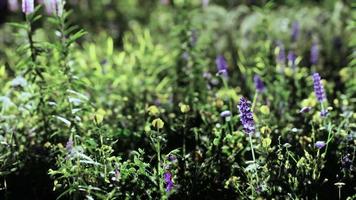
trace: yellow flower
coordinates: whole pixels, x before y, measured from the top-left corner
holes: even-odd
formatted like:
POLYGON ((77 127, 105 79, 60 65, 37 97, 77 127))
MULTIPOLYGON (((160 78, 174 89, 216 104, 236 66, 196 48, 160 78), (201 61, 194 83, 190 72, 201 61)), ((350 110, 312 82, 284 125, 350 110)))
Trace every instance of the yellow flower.
POLYGON ((179 106, 182 113, 186 113, 190 111, 190 106, 182 103, 179 103, 179 106))
POLYGON ((156 116, 160 114, 160 112, 157 106, 151 105, 153 106, 151 106, 147 109, 150 116, 156 116))
POLYGON ((261 114, 262 113, 266 115, 269 115, 270 114, 270 110, 268 106, 264 105, 260 107, 261 114))
POLYGON ((157 129, 162 129, 164 126, 164 122, 159 118, 155 119, 152 121, 152 126, 156 128, 157 129))

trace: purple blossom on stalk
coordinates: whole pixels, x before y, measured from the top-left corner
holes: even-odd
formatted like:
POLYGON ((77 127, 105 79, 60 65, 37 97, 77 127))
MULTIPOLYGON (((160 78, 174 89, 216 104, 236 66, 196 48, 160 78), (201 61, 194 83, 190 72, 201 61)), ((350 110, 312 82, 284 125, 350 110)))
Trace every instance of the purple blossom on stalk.
POLYGON ((223 55, 219 55, 219 57, 218 55, 215 61, 217 68, 219 76, 220 75, 222 75, 226 77, 228 76, 228 72, 227 70, 228 66, 227 62, 224 57, 223 55))
POLYGON ((291 69, 295 69, 296 65, 295 61, 296 63, 296 57, 297 57, 294 51, 289 51, 288 56, 287 55, 289 65, 293 68, 291 69))
POLYGON ((220 116, 224 118, 229 117, 233 114, 228 110, 227 110, 222 112, 221 111, 220 116))
POLYGON ((322 86, 321 79, 319 73, 314 73, 313 75, 314 87, 314 91, 318 101, 321 103, 326 100, 323 84, 322 86))
POLYGON ((318 141, 315 143, 315 147, 319 149, 321 149, 327 144, 323 141, 318 141))
POLYGON ((312 108, 310 107, 304 107, 298 112, 301 113, 306 113, 310 112, 312 108))
POLYGON ((254 133, 255 129, 255 125, 252 112, 251 109, 251 104, 250 102, 245 99, 247 98, 242 97, 240 100, 238 107, 240 115, 240 120, 243 126, 245 133, 249 135, 254 133))
POLYGON ((254 81, 255 87, 257 91, 257 92, 261 93, 264 92, 265 88, 264 84, 259 75, 255 75, 254 77, 254 81))
POLYGON ((164 173, 164 180, 166 184, 166 192, 169 192, 173 189, 174 185, 174 184, 172 180, 172 174, 168 171, 164 173))
POLYGON ((45 4, 46 6, 46 12, 49 14, 54 14, 58 16, 62 16, 63 12, 63 0, 46 0, 45 4))
POLYGON ((66 150, 69 152, 71 152, 73 148, 73 143, 74 145, 72 138, 69 138, 69 139, 66 144, 66 150))
POLYGON ((298 21, 294 21, 292 24, 291 36, 291 40, 294 42, 297 41, 298 37, 299 37, 300 27, 299 23, 298 21))
POLYGON ((26 15, 30 14, 34 12, 34 0, 22 0, 22 9, 23 13, 27 14, 26 15))
POLYGON ((310 63, 313 65, 317 65, 319 58, 319 47, 317 43, 315 42, 313 42, 310 52, 310 63))
POLYGON ((286 60, 285 50, 284 46, 282 42, 278 42, 278 46, 277 44, 278 50, 277 58, 276 60, 277 64, 284 65, 286 60))
POLYGON ((9 10, 13 12, 17 11, 19 8, 18 0, 8 0, 8 2, 9 10))

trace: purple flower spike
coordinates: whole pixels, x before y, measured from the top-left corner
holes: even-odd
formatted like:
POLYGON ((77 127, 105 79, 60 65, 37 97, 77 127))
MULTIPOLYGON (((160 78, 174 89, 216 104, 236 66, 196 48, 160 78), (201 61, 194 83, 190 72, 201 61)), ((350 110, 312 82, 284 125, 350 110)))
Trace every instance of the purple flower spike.
POLYGON ((19 8, 18 0, 8 0, 8 2, 9 10, 13 12, 17 11, 19 8))
POLYGON ((304 107, 298 112, 301 113, 306 113, 310 112, 312 108, 310 107, 304 107))
POLYGON ((167 172, 164 173, 164 180, 166 184, 166 192, 170 192, 173 188, 174 184, 172 180, 172 175, 171 173, 167 171, 167 172))
POLYGON ((289 66, 293 69, 295 69, 296 65, 296 57, 297 57, 295 53, 293 52, 295 51, 289 51, 288 56, 287 55, 289 66))
POLYGON ((299 36, 300 28, 299 22, 298 21, 294 21, 292 25, 291 36, 291 40, 294 42, 296 42, 299 36))
POLYGON ((286 60, 285 50, 284 46, 282 42, 278 42, 278 46, 279 50, 277 57, 277 64, 284 65, 286 60))
POLYGON ((227 62, 224 57, 225 56, 220 55, 216 58, 215 62, 217 67, 218 73, 220 75, 222 75, 226 77, 228 76, 228 72, 227 70, 228 66, 227 62))
POLYGON ((319 47, 317 43, 315 41, 312 45, 310 52, 310 63, 313 65, 317 65, 319 58, 319 47))
POLYGON ((22 0, 22 9, 23 13, 27 14, 26 15, 30 14, 34 12, 34 0, 22 0))
POLYGON ((315 143, 315 147, 319 149, 321 149, 327 144, 323 141, 318 141, 315 143))
POLYGON ((73 148, 73 142, 72 138, 69 138, 69 139, 66 144, 66 150, 69 152, 71 152, 73 148))
POLYGON ((257 92, 261 93, 264 92, 265 88, 264 84, 259 75, 255 75, 254 77, 254 81, 255 87, 257 91, 257 92))
POLYGON ((240 100, 238 107, 240 114, 240 120, 244 128, 245 133, 249 135, 254 133, 255 131, 255 125, 252 112, 250 106, 251 108, 251 103, 248 101, 243 97, 240 100))
POLYGON ((326 110, 322 110, 320 113, 321 118, 322 117, 326 117, 328 115, 328 111, 326 110))
POLYGON ((322 86, 321 79, 319 73, 314 73, 313 75, 314 87, 314 91, 318 101, 321 103, 326 100, 323 84, 322 86))
POLYGON ((224 118, 229 117, 233 114, 229 111, 227 110, 222 112, 221 111, 220 116, 224 118))

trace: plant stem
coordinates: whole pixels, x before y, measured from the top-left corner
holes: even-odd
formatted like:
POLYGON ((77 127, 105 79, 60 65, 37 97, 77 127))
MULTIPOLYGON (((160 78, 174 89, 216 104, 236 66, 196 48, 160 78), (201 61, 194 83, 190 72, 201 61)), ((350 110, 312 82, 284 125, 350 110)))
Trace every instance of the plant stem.
POLYGON ((254 96, 251 108, 251 111, 254 112, 254 108, 255 108, 258 96, 258 92, 256 92, 254 96))
POLYGON ((255 157, 253 145, 252 140, 252 134, 249 134, 249 141, 250 143, 252 156, 254 165, 255 165, 254 168, 255 175, 257 182, 256 182, 258 185, 259 180, 257 172, 257 166, 255 157))

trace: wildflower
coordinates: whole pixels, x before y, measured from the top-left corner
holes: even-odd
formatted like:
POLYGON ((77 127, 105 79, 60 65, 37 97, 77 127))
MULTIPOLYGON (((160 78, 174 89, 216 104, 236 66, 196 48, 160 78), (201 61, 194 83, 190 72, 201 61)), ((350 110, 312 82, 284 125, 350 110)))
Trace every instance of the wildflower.
POLYGON ((243 126, 246 134, 253 134, 255 130, 255 126, 252 112, 250 106, 251 108, 251 103, 248 101, 243 97, 240 100, 238 107, 240 114, 240 119, 243 126))
POLYGON ((203 78, 208 79, 206 80, 210 80, 212 77, 212 76, 210 72, 204 72, 203 74, 203 78))
POLYGON ((288 55, 287 57, 289 66, 293 68, 291 69, 295 69, 296 63, 296 55, 293 51, 289 51, 288 55))
POLYGON ((224 118, 229 117, 233 114, 229 111, 227 110, 222 112, 221 111, 220 116, 224 118))
POLYGON ((66 144, 66 150, 69 152, 71 152, 73 148, 73 142, 72 138, 69 138, 69 139, 66 144))
POLYGON ((264 84, 259 75, 255 75, 254 77, 254 81, 255 87, 257 91, 258 92, 262 93, 265 89, 265 88, 264 84))
POLYGON ((202 0, 202 3, 203 7, 207 7, 209 4, 209 0, 202 0))
POLYGON ((16 77, 16 78, 12 80, 11 85, 14 87, 23 87, 27 86, 27 82, 26 79, 21 76, 20 76, 16 77))
POLYGON ((319 149, 321 149, 327 144, 323 141, 318 141, 315 143, 315 147, 319 149))
POLYGON ((311 111, 311 107, 304 107, 298 112, 301 113, 307 113, 311 111))
POLYGON ((285 49, 283 43, 279 41, 277 47, 277 49, 278 51, 276 60, 277 64, 284 66, 286 60, 285 49))
POLYGON ((219 76, 220 75, 222 75, 226 77, 228 75, 227 71, 228 65, 224 57, 225 56, 220 55, 218 56, 217 57, 215 61, 217 68, 219 76))
POLYGON ((63 12, 64 6, 63 0, 46 0, 47 2, 48 7, 47 10, 48 8, 48 13, 50 14, 54 14, 58 16, 62 16, 63 12))
POLYGON ((27 14, 26 15, 30 14, 34 12, 34 0, 22 0, 22 9, 23 13, 27 14))
POLYGON ((312 65, 316 65, 318 63, 319 55, 319 48, 317 43, 315 41, 312 45, 310 52, 310 62, 312 65))
POLYGON ((173 188, 174 184, 172 180, 172 175, 171 173, 167 171, 167 172, 164 173, 164 180, 166 184, 166 192, 170 192, 173 188))
POLYGON ((320 113, 321 118, 322 117, 326 117, 328 115, 328 111, 326 110, 322 110, 320 113))
POLYGON ((300 28, 299 23, 298 21, 294 21, 292 25, 291 35, 291 39, 293 42, 297 41, 297 40, 299 36, 300 28))
POLYGON ((174 155, 170 154, 168 157, 168 160, 172 162, 176 162, 177 161, 177 157, 174 155))
POLYGON ((190 106, 183 103, 179 103, 180 110, 182 113, 186 113, 190 111, 190 106))
POLYGON ((147 110, 149 115, 152 116, 158 116, 160 113, 160 111, 158 107, 154 105, 153 105, 149 107, 148 108, 147 110))
POLYGON ((321 82, 321 79, 319 73, 314 73, 313 75, 314 87, 314 91, 318 101, 321 103, 324 101, 325 101, 325 94, 323 86, 321 82))
POLYGON ((156 129, 160 129, 163 128, 164 124, 164 122, 159 118, 155 119, 152 121, 153 128, 154 126, 156 129))
POLYGON ((8 0, 8 2, 9 10, 13 12, 17 11, 19 9, 18 0, 8 0))

